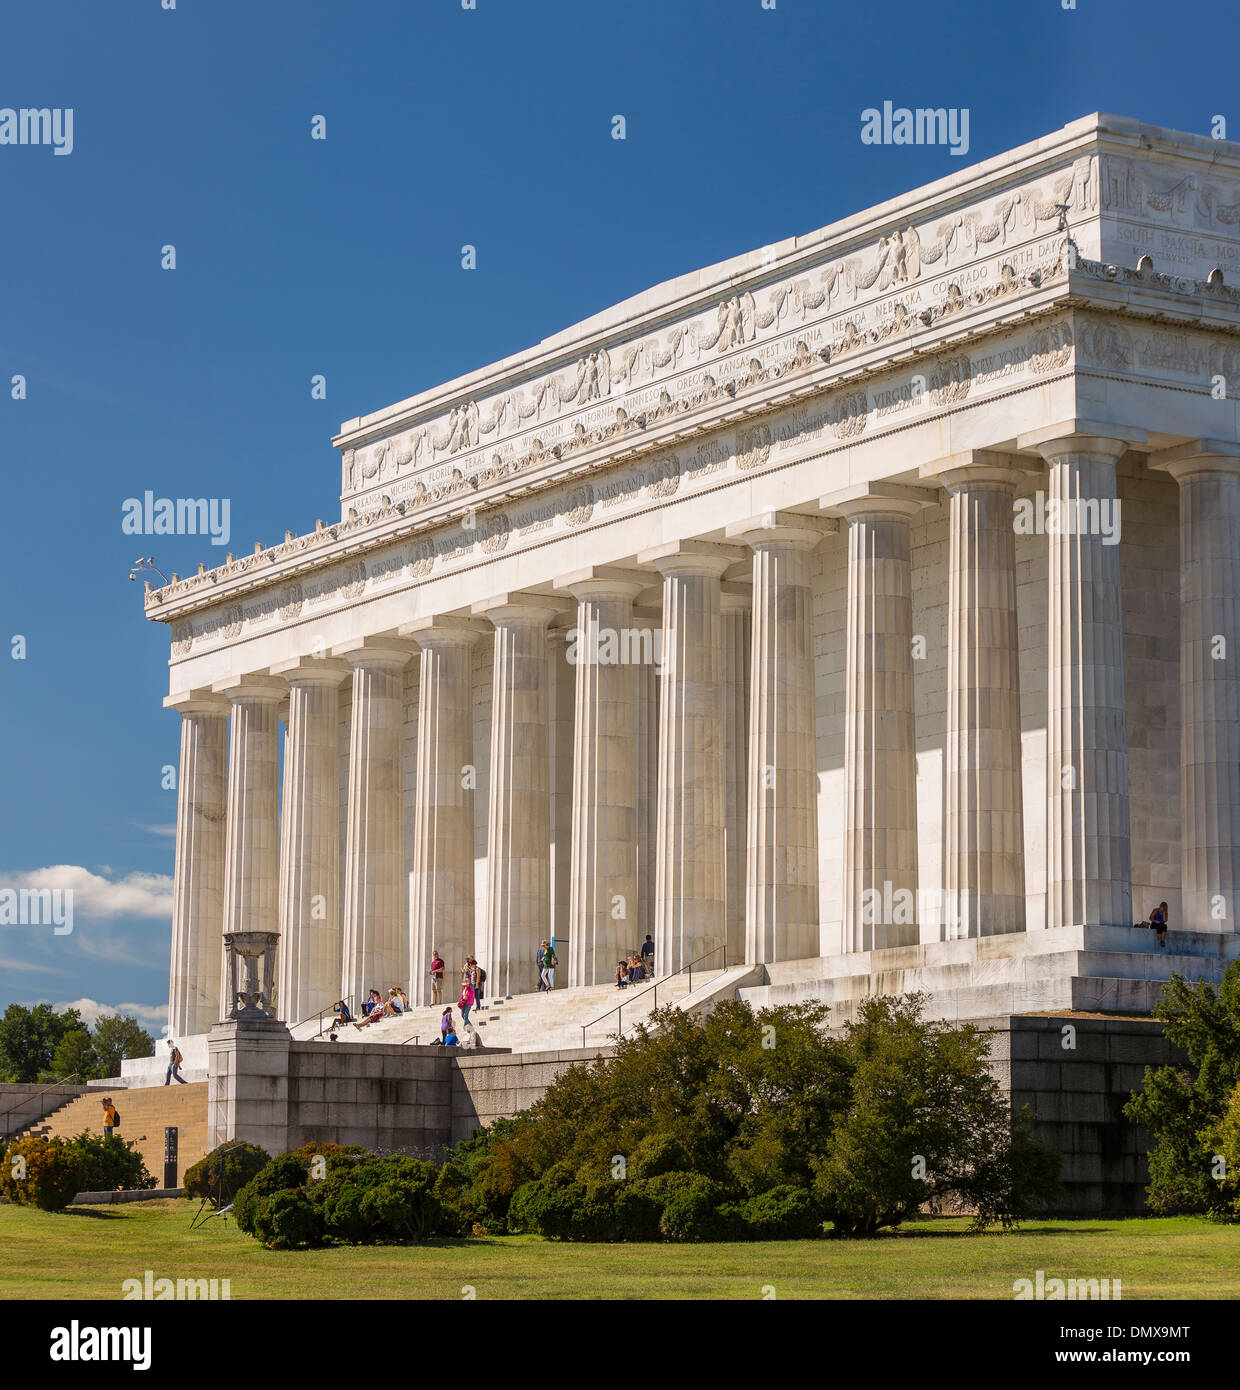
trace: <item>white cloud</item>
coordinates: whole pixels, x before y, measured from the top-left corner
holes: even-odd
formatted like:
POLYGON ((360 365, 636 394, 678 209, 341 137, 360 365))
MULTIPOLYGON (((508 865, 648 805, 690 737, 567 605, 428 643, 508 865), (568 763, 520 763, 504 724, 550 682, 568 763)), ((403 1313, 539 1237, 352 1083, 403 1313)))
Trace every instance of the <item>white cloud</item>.
POLYGON ((23 972, 31 972, 58 975, 67 973, 64 969, 0 956, 0 970, 23 972))
POLYGON ((175 838, 177 828, 175 823, 157 825, 147 824, 138 824, 137 828, 156 836, 168 838, 175 838))
POLYGON ((69 889, 73 891, 74 917, 109 918, 132 916, 171 920, 173 905, 173 878, 168 875, 133 873, 110 879, 80 866, 55 865, 29 872, 0 874, 0 889, 69 889))
POLYGON ((93 1027, 102 1015, 123 1015, 133 1017, 148 1031, 163 1032, 166 1026, 167 1006, 150 1006, 132 1003, 110 1005, 88 998, 81 998, 76 1000, 55 1002, 52 1006, 55 1011, 62 1012, 68 1009, 77 1009, 86 1024, 93 1027))

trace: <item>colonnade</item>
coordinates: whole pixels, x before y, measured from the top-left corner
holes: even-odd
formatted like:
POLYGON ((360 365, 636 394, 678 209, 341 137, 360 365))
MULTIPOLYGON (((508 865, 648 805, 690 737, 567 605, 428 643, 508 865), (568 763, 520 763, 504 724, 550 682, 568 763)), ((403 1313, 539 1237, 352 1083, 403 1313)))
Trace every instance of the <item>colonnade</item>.
MULTIPOLYGON (((543 592, 511 592, 353 644, 167 701, 182 715, 170 1028, 177 1034, 203 1033, 220 1016, 222 931, 279 930, 279 1013, 293 1022, 336 998, 400 981, 422 1003, 431 946, 456 963, 481 939, 493 993, 529 989, 536 944, 549 934, 551 829, 549 624, 574 608, 580 659, 574 673, 567 971, 571 985, 604 982, 649 916, 661 975, 708 954, 762 964, 820 954, 818 803, 812 603, 813 550, 826 532, 847 531, 843 950, 856 952, 917 943, 917 915, 882 910, 902 893, 916 902, 918 878, 911 529, 925 507, 946 497, 949 527, 943 846, 949 936, 1024 931, 1026 902, 1013 498, 1033 468, 1053 501, 1116 500, 1116 462, 1136 433, 1071 424, 1021 438, 1019 455, 973 450, 924 465, 917 487, 878 481, 851 486, 795 511, 769 512, 725 527, 721 539, 682 540, 560 577, 543 592), (479 641, 493 643, 485 923, 475 924, 472 662, 479 641), (638 595, 661 585, 656 722, 649 662, 589 660, 601 632, 641 632, 638 595), (414 660, 419 680, 411 881, 405 877, 401 787, 404 668, 414 660), (340 788, 340 689, 352 686, 347 788, 340 788), (276 795, 280 713, 285 716, 283 795, 276 795)), ((1132 924, 1121 582, 1118 548, 1096 532, 1064 529, 1048 536, 1047 765, 1047 927, 1132 924)), ((1182 926, 1232 931, 1240 867, 1240 685, 1231 655, 1240 603, 1240 448, 1199 440, 1150 457, 1181 485, 1182 926)))

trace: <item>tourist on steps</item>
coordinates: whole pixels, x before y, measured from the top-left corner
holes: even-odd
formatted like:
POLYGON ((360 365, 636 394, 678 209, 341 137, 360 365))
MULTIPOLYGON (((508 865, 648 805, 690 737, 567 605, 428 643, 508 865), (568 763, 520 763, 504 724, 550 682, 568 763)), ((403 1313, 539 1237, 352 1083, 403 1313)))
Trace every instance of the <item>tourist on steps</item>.
POLYGON ((554 989, 554 970, 558 963, 555 953, 554 948, 544 942, 544 948, 541 961, 541 979, 546 990, 550 991, 554 989))
POLYGON ((655 948, 651 935, 647 934, 640 951, 641 960, 646 972, 647 978, 654 978, 654 964, 655 948))
POLYGON ((537 986, 539 993, 547 988, 543 976, 543 958, 548 948, 548 942, 544 939, 540 944, 536 952, 535 960, 536 968, 536 974, 538 982, 537 986))
POLYGON ((620 989, 626 988, 629 983, 629 968, 627 964, 624 960, 620 960, 617 965, 615 976, 616 987, 620 989))
POLYGON ((469 1014, 475 1003, 474 989, 467 974, 462 984, 460 995, 458 1001, 458 1007, 460 1008, 463 1024, 467 1025, 469 1020, 469 1014))
POLYGON ((169 1063, 166 1073, 165 1086, 169 1085, 173 1078, 181 1084, 186 1084, 185 1080, 180 1074, 180 1066, 183 1061, 183 1056, 173 1040, 169 1039, 168 1046, 170 1050, 169 1063))
POLYGON ((449 1033, 454 1031, 452 1010, 450 1006, 442 1011, 440 1028, 441 1032, 440 1043, 442 1044, 449 1033))
POLYGON ((103 1112, 103 1131, 105 1137, 110 1137, 115 1129, 119 1124, 119 1115, 113 1104, 111 1096, 102 1099, 103 1112))
POLYGON ((445 970, 444 962, 438 951, 437 947, 433 947, 429 973, 431 981, 432 996, 431 1004, 442 1004, 442 989, 445 970))

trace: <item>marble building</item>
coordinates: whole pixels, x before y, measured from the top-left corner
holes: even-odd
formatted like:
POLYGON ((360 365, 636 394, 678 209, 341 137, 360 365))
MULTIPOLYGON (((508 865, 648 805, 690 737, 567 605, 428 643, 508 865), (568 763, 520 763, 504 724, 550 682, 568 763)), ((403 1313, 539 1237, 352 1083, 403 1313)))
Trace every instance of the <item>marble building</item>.
POLYGON ((182 717, 170 1021, 173 1035, 202 1035, 220 1018, 223 932, 280 931, 278 1011, 291 1023, 374 984, 404 983, 421 1004, 433 944, 454 968, 473 950, 501 994, 533 990, 536 944, 555 935, 563 984, 598 984, 651 932, 662 974, 710 957, 765 969, 773 982, 789 962, 919 960, 1049 959, 1048 943, 1128 927, 1161 900, 1199 954, 1234 955, 1240 872, 1240 420, 1240 146, 1095 116, 820 230, 664 283, 508 359, 341 426, 341 519, 146 592, 146 616, 170 626, 170 707, 182 717))

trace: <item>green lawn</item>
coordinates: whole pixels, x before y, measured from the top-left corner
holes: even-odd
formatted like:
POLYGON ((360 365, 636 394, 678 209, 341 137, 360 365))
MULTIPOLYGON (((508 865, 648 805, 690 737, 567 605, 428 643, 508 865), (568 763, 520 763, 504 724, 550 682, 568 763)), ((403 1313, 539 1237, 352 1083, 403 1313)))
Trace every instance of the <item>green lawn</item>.
POLYGON ((1014 1279, 1036 1276, 1121 1278, 1124 1298, 1233 1299, 1240 1260, 1240 1229, 1189 1218, 1033 1222, 1012 1234, 968 1235, 963 1219, 928 1220, 875 1240, 703 1245, 571 1245, 522 1236, 443 1241, 413 1247, 346 1248, 301 1252, 268 1252, 221 1217, 192 1232, 188 1223, 198 1203, 166 1200, 50 1213, 0 1206, 0 1299, 45 1298, 116 1299, 124 1281, 152 1269, 154 1278, 229 1278, 232 1299, 319 1298, 460 1298, 467 1284, 482 1298, 761 1298, 771 1285, 777 1298, 1011 1298, 1014 1279))

